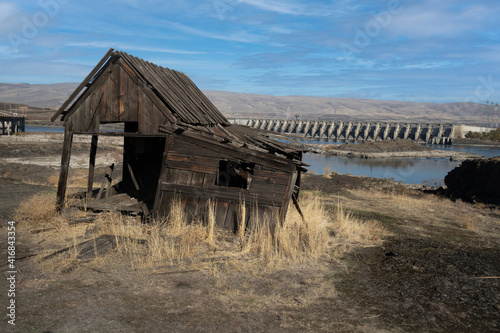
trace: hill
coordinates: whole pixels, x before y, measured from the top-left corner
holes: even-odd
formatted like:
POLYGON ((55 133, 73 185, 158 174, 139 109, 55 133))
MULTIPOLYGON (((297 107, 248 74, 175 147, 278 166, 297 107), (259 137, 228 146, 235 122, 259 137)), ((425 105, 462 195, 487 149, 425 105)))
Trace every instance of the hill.
POLYGON ((389 101, 365 99, 330 97, 296 96, 273 96, 206 90, 205 93, 212 102, 226 115, 234 117, 267 118, 274 118, 287 119, 294 118, 298 114, 302 119, 315 120, 381 121, 396 122, 446 123, 487 124, 491 122, 491 112, 486 105, 462 102, 441 104, 397 101, 389 101))
POLYGON ((43 84, 35 84, 21 83, 17 84, 5 83, 0 83, 0 102, 23 104, 27 104, 32 106, 53 108, 51 107, 59 107, 77 87, 79 83, 71 83, 43 84))
MULTIPOLYGON (((489 125, 492 121, 493 112, 486 105, 460 102, 444 104, 377 100, 349 98, 302 96, 279 96, 208 90, 204 90, 205 95, 228 117, 249 118, 269 118, 292 119, 298 115, 302 119, 319 120, 370 121, 438 123, 461 123, 473 125, 489 125)), ((71 81, 71 83, 43 84, 32 84, 22 83, 18 84, 0 83, 0 102, 24 104, 47 108, 58 108, 68 97, 79 84, 71 81)), ((41 114, 37 116, 32 113, 33 117, 40 118, 41 114)))

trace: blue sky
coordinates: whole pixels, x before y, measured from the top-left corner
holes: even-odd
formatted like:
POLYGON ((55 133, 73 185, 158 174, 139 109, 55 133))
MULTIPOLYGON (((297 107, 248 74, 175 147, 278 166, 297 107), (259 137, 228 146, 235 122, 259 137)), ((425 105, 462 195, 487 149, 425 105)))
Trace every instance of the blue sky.
POLYGON ((200 88, 277 95, 304 95, 364 98, 426 102, 500 101, 500 2, 451 0, 387 0, 379 1, 341 0, 335 1, 303 0, 239 0, 175 1, 141 0, 108 1, 44 0, 0 1, 0 82, 52 83, 81 81, 111 47, 169 68, 187 73, 200 88))

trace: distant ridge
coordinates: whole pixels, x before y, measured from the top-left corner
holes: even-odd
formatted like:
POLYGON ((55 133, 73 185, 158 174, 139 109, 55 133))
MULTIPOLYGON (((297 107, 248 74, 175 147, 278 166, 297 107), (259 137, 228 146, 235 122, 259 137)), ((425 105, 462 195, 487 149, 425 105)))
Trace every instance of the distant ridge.
MULTIPOLYGON (((203 91, 222 113, 228 117, 249 118, 268 118, 295 119, 296 115, 302 119, 315 120, 362 121, 437 123, 462 123, 466 124, 490 126, 493 121, 493 111, 489 106, 468 102, 447 103, 443 104, 395 101, 387 101, 351 98, 300 96, 279 96, 229 92, 225 91, 205 90, 203 91)), ((59 108, 79 84, 75 82, 54 84, 0 83, 0 102, 24 104, 39 107, 59 108)))
POLYGON ((6 83, 0 83, 0 102, 8 103, 27 104, 31 106, 44 107, 60 107, 62 104, 76 88, 80 83, 70 82, 72 83, 40 84, 36 84, 20 83, 16 84, 6 83))

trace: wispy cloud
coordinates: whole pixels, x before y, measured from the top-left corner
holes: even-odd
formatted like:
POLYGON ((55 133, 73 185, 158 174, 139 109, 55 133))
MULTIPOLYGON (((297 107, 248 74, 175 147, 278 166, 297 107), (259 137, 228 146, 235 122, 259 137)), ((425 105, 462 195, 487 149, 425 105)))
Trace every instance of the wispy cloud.
POLYGON ((168 26, 184 32, 190 34, 198 36, 227 41, 235 42, 252 43, 260 42, 262 38, 255 34, 244 31, 235 32, 227 33, 228 34, 220 33, 212 32, 212 31, 195 28, 175 22, 167 21, 163 21, 168 24, 168 26))
POLYGON ((174 49, 164 48, 150 47, 130 44, 118 42, 104 41, 96 41, 92 42, 72 42, 65 44, 68 46, 74 47, 97 48, 101 48, 105 49, 114 48, 126 50, 165 53, 175 54, 194 55, 205 54, 205 52, 194 51, 174 49))
POLYGON ((256 7, 263 10, 284 14, 301 15, 307 12, 303 9, 306 9, 302 5, 294 3, 290 1, 284 2, 272 0, 239 0, 239 2, 252 6, 256 7))
POLYGON ((3 37, 3 35, 6 35, 13 31, 16 31, 20 26, 20 22, 19 13, 20 11, 16 4, 11 2, 0 2, 0 37, 3 37))
POLYGON ((11 2, 0 2, 0 22, 4 21, 6 19, 12 15, 14 15, 16 12, 17 11, 17 7, 15 3, 11 2))
MULTIPOLYGON (((427 1, 411 6, 405 7, 401 14, 395 16, 388 30, 393 34, 410 38, 424 38, 437 36, 442 37, 460 37, 464 32, 469 33, 481 28, 487 24, 487 18, 491 13, 491 6, 475 5, 471 5, 461 8, 455 8, 454 2, 446 1, 442 3, 433 1, 427 1)), ((495 4, 491 5, 495 8, 495 4)))

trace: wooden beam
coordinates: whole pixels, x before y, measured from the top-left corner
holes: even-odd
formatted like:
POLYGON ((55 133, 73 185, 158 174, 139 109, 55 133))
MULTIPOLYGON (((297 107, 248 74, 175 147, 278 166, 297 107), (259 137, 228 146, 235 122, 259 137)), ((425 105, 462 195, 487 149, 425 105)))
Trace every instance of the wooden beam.
POLYGON ((58 186, 56 201, 56 207, 59 212, 63 208, 65 199, 67 182, 69 169, 71 152, 73 137, 73 123, 68 121, 65 125, 64 139, 63 148, 61 159, 61 167, 59 179, 58 186))
POLYGON ((54 122, 57 118, 73 100, 81 91, 88 83, 92 78, 106 62, 114 50, 111 47, 105 55, 101 60, 88 75, 77 88, 63 104, 58 110, 51 118, 51 122, 54 122))
POLYGON ((94 178, 95 164, 98 140, 98 136, 93 134, 92 138, 90 151, 89 172, 88 179, 87 196, 87 200, 91 199, 94 178))
POLYGON ((154 212, 157 213, 160 211, 162 198, 161 184, 167 178, 168 170, 166 166, 166 162, 168 158, 168 154, 170 153, 170 149, 174 141, 171 135, 167 135, 164 148, 161 168, 157 186, 153 208, 154 212))
POLYGON ((132 180, 135 188, 138 192, 140 189, 140 188, 135 176, 135 175, 131 166, 128 162, 127 165, 127 166, 132 180))
MULTIPOLYGON (((297 179, 298 171, 294 171, 290 176, 288 185, 284 194, 282 204, 280 210, 280 217, 279 215, 280 222, 283 226, 285 219, 289 204, 291 198, 294 199, 293 196, 294 187, 297 179)), ((303 219, 303 217, 299 207, 298 209, 299 213, 302 217, 303 219)), ((298 203, 296 203, 296 207, 298 207, 298 203)), ((294 203, 295 205, 295 200, 294 203)))

